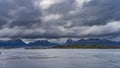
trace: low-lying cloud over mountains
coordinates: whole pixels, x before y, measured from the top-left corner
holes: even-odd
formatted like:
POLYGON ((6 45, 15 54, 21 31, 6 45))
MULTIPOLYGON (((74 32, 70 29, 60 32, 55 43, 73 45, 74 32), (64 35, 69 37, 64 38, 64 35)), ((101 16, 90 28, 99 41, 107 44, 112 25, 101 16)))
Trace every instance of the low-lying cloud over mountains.
POLYGON ((115 40, 119 40, 120 38, 120 4, 120 0, 0 0, 0 38, 23 38, 27 39, 44 38, 50 39, 65 38, 89 38, 93 37, 98 38, 102 38, 115 40))

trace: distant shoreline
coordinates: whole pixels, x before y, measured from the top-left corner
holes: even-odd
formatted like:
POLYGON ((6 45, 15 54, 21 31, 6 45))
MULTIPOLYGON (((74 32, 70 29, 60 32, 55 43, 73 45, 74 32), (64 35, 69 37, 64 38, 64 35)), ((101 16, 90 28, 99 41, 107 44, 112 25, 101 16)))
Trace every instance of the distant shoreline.
POLYGON ((28 49, 120 49, 120 46, 116 46, 104 45, 60 45, 56 46, 46 47, 42 46, 44 47, 40 46, 41 47, 37 46, 31 47, 33 46, 29 47, 31 46, 27 47, 0 47, 0 49, 15 49, 19 48, 28 49))

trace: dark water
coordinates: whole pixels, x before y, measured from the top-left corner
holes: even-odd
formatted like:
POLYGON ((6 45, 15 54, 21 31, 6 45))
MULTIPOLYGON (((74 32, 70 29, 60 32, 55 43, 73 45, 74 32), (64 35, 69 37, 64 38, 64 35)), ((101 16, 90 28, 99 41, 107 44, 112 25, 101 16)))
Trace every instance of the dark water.
POLYGON ((0 68, 120 68, 120 50, 118 49, 52 49, 30 50, 20 49, 4 50, 1 49, 0 52, 2 52, 2 54, 0 54, 0 68))

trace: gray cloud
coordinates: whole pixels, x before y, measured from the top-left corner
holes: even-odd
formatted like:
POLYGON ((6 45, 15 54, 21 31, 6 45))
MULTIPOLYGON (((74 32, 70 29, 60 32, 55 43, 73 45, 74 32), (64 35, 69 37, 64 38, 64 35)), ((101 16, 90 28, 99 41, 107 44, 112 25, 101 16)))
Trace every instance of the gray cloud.
POLYGON ((105 38, 112 39, 112 38, 116 40, 118 36, 119 38, 120 36, 120 9, 119 5, 120 1, 118 0, 0 0, 0 37, 3 38, 24 38, 28 39, 43 38, 47 38, 51 39, 58 38, 94 38, 92 37, 99 38, 105 38))
POLYGON ((1 19, 2 22, 0 23, 4 22, 2 23, 7 23, 0 26, 3 27, 1 26, 6 25, 11 28, 17 26, 23 26, 27 27, 28 26, 32 26, 33 22, 35 24, 41 23, 41 21, 39 17, 41 16, 41 13, 39 9, 35 8, 34 3, 35 0, 1 0, 0 2, 1 4, 0 5, 0 9, 1 13, 0 11, 0 16, 2 20, 1 19), (4 20, 5 18, 5 22, 4 20))

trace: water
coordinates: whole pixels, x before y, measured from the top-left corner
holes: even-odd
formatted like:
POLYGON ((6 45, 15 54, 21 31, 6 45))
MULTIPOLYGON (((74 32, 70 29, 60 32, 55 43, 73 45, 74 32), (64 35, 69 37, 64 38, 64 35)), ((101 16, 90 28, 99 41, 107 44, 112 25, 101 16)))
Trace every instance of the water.
POLYGON ((120 68, 120 50, 118 49, 46 49, 32 50, 18 49, 4 50, 0 49, 0 52, 2 52, 2 54, 0 54, 0 68, 120 68))

